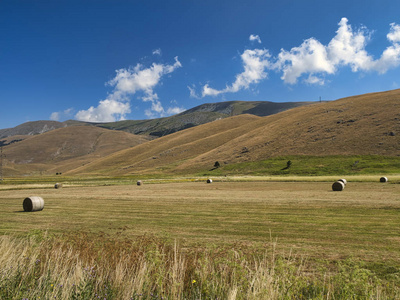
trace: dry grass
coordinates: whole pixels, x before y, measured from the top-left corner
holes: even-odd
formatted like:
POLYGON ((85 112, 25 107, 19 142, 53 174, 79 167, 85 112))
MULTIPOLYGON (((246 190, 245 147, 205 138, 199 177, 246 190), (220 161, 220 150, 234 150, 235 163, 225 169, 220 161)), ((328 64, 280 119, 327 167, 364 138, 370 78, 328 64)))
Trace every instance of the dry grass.
POLYGON ((400 190, 400 185, 350 181, 343 192, 331 192, 331 182, 214 182, 206 185, 205 181, 199 182, 152 184, 146 182, 141 186, 137 186, 134 180, 131 185, 72 187, 65 185, 63 189, 56 189, 51 185, 47 188, 23 189, 15 190, 15 186, 10 186, 11 190, 2 190, 0 196, 2 207, 1 214, 0 233, 15 234, 24 234, 34 229, 47 230, 58 233, 79 230, 110 233, 121 232, 125 235, 134 236, 146 233, 175 238, 193 243, 230 243, 238 240, 247 243, 262 243, 269 239, 270 231, 274 237, 278 237, 280 246, 287 249, 293 248, 312 256, 335 257, 356 255, 373 260, 377 257, 400 260, 400 244, 392 241, 399 235, 400 221, 398 217, 400 190), (44 210, 36 213, 22 213, 22 202, 25 197, 39 195, 45 200, 44 210))
POLYGON ((272 241, 266 250, 261 255, 251 248, 238 246, 230 247, 187 249, 160 239, 145 237, 131 240, 83 234, 60 237, 56 239, 39 233, 27 239, 21 240, 7 236, 0 236, 0 299, 232 299, 389 299, 400 296, 400 287, 396 285, 396 278, 385 280, 378 278, 367 268, 358 262, 352 261, 337 264, 319 274, 309 268, 305 261, 290 255, 276 255, 275 250, 276 243, 272 241))
POLYGON ((294 299, 347 299, 356 292, 354 299, 393 299, 399 296, 400 256, 399 228, 400 184, 349 181, 343 192, 331 192, 331 182, 217 182, 208 185, 205 181, 155 184, 144 181, 141 187, 133 180, 131 185, 85 186, 76 187, 67 185, 57 190, 53 186, 30 189, 17 189, 11 185, 1 190, 0 233, 8 235, 0 238, 0 257, 1 295, 13 295, 4 299, 38 298, 79 299, 94 299, 96 294, 107 299, 208 299, 294 299), (22 213, 23 198, 35 194, 45 198, 45 208, 42 212, 22 213))
POLYGON ((6 156, 4 160, 4 167, 8 175, 28 174, 53 174, 76 168, 88 163, 93 160, 110 154, 114 152, 141 144, 149 140, 147 137, 134 135, 126 132, 109 130, 92 126, 71 126, 50 131, 39 135, 31 136, 23 141, 6 146, 3 149, 6 156))

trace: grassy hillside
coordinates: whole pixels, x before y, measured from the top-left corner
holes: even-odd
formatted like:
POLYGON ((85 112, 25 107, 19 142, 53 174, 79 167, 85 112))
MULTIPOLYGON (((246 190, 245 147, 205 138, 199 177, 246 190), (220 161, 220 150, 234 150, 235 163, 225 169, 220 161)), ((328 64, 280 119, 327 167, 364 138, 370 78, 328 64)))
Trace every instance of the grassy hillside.
POLYGON ((4 160, 5 174, 21 174, 42 172, 46 174, 50 173, 63 172, 89 162, 117 151, 138 145, 148 140, 146 137, 133 135, 129 133, 118 131, 113 131, 91 126, 76 126, 57 129, 39 135, 31 136, 19 142, 10 144, 2 148, 6 157, 4 160))
POLYGON ((201 172, 210 169, 217 160, 224 167, 245 162, 256 162, 275 157, 288 156, 330 156, 373 155, 398 157, 400 150, 400 90, 356 96, 330 102, 318 103, 289 110, 266 117, 258 117, 247 115, 241 115, 213 122, 172 134, 136 147, 117 153, 71 172, 71 174, 85 173, 98 174, 105 173, 119 175, 168 172, 172 174, 201 172))
POLYGON ((72 171, 68 174, 92 173, 92 172, 100 174, 104 172, 108 174, 117 175, 149 171, 150 172, 164 172, 169 166, 179 164, 180 161, 200 155, 227 142, 232 138, 244 134, 246 129, 240 129, 243 123, 250 123, 260 118, 253 115, 241 115, 229 118, 212 122, 210 129, 213 131, 208 131, 207 127, 199 126, 175 133, 140 145, 136 147, 118 152, 103 159, 100 159, 72 171))
POLYGON ((252 123, 243 125, 248 127, 247 133, 231 140, 220 147, 213 149, 181 165, 178 169, 190 169, 195 167, 208 166, 216 160, 228 164, 249 161, 258 161, 273 157, 289 155, 316 155, 320 156, 333 155, 376 155, 397 156, 400 152, 400 90, 356 96, 325 103, 319 103, 286 111, 281 113, 263 118, 252 123))

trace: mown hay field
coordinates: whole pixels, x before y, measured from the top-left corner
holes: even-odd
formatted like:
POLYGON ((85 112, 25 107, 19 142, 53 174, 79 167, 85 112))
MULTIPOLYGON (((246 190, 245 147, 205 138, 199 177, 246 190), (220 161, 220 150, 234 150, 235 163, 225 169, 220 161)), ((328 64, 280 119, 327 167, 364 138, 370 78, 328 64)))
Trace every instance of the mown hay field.
POLYGON ((0 299, 218 299, 398 299, 400 292, 400 184, 350 179, 342 192, 332 192, 332 182, 309 182, 256 181, 234 178, 235 181, 213 181, 210 185, 204 181, 164 181, 144 180, 142 185, 106 181, 69 183, 58 189, 51 184, 1 184, 0 196, 0 299), (24 199, 31 196, 43 197, 45 203, 42 211, 24 212, 22 204, 24 199))
POLYGON ((370 260, 388 260, 400 262, 400 185, 391 183, 349 182, 342 192, 332 192, 331 182, 215 182, 208 184, 203 182, 194 182, 154 184, 133 185, 75 187, 70 185, 57 190, 50 186, 27 189, 10 185, 8 190, 4 185, 0 193, 0 234, 23 235, 36 230, 57 234, 61 233, 86 232, 106 234, 118 234, 124 237, 133 237, 146 234, 173 239, 185 244, 212 244, 216 245, 238 243, 260 245, 274 239, 282 249, 290 249, 298 254, 316 258, 333 259, 352 256, 370 260), (39 196, 45 200, 44 211, 27 213, 23 211, 22 204, 24 197, 39 196))

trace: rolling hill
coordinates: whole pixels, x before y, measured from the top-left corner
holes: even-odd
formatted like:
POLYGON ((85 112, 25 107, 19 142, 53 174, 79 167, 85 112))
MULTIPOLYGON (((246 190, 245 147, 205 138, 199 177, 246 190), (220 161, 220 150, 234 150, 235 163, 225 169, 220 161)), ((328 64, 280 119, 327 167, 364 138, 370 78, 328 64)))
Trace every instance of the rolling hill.
POLYGON ((174 173, 187 173, 209 169, 217 160, 224 165, 247 161, 258 161, 271 157, 286 155, 377 155, 398 156, 400 152, 400 90, 360 95, 337 100, 298 107, 265 117, 257 117, 253 115, 239 115, 191 128, 115 153, 69 172, 69 174, 109 174, 120 175, 169 172, 174 173))
POLYGON ((109 130, 92 126, 72 126, 52 130, 39 135, 29 136, 24 136, 24 139, 18 142, 12 143, 4 147, 4 153, 6 156, 4 166, 6 173, 11 175, 34 174, 39 172, 44 174, 61 173, 67 170, 73 169, 96 159, 103 157, 120 150, 135 146, 148 141, 149 137, 134 135, 126 132, 109 130))

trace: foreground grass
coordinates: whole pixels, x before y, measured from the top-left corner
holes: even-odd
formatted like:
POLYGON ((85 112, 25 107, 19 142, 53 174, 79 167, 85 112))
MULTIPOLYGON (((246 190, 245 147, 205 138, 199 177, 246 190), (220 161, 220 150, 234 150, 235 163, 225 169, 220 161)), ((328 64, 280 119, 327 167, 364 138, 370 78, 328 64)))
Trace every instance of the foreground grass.
POLYGON ((0 236, 0 299, 248 299, 398 299, 400 295, 400 269, 393 268, 384 274, 361 261, 351 260, 327 263, 311 264, 305 260, 292 254, 277 254, 275 242, 266 243, 263 249, 237 245, 218 247, 213 246, 188 248, 179 245, 174 241, 146 236, 142 236, 135 239, 124 239, 101 235, 92 235, 81 232, 65 236, 50 236, 38 230, 29 236, 22 239, 9 236, 0 236))

